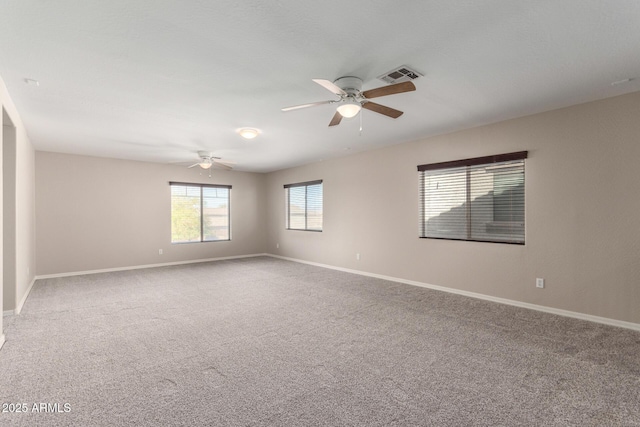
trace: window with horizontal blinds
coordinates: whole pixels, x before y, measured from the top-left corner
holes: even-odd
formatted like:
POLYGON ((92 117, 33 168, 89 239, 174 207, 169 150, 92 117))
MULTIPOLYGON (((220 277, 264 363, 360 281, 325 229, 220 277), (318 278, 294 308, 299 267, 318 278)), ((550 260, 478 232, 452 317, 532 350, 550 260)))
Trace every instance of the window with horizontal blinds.
POLYGON ((312 181, 284 185, 286 200, 286 228, 293 230, 318 231, 322 231, 323 223, 323 187, 322 180, 312 181))
POLYGON ((418 166, 420 185, 420 238, 430 238, 521 244, 525 243, 525 162, 527 151, 492 156, 418 166))
POLYGON ((230 240, 230 194, 231 186, 225 185, 199 184, 170 182, 171 196, 171 243, 179 243, 225 241, 230 240))

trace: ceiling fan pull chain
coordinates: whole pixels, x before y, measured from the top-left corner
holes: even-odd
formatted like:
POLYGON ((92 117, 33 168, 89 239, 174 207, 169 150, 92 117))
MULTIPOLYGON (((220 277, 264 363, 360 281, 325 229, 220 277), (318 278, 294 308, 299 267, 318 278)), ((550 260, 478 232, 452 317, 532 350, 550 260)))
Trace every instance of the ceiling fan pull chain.
POLYGON ((360 119, 359 136, 362 136, 362 131, 363 127, 362 122, 363 118, 362 120, 363 113, 362 115, 362 109, 359 114, 360 118, 360 119))

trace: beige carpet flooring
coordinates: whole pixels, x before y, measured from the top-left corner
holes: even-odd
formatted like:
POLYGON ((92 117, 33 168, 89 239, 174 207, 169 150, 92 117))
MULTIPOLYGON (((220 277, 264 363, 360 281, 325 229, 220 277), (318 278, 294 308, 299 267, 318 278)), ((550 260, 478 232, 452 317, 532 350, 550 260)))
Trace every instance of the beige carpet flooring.
POLYGON ((0 426, 15 426, 441 426, 640 426, 640 333, 386 281, 265 257, 42 280, 37 281, 20 316, 5 317, 6 342, 0 353, 0 403, 26 405, 27 412, 0 412, 0 426))

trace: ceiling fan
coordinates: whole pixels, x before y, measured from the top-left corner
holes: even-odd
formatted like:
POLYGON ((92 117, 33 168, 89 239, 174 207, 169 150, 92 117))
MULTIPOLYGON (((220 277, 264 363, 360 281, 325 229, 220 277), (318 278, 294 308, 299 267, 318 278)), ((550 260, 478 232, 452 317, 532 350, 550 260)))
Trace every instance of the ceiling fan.
POLYGON ((356 116, 363 108, 395 119, 401 116, 403 112, 377 103, 371 102, 369 99, 395 94, 417 90, 415 86, 411 81, 402 82, 365 91, 361 91, 362 85, 362 80, 357 77, 347 76, 339 78, 333 82, 322 79, 311 79, 316 83, 322 86, 339 97, 339 99, 323 101, 282 108, 283 112, 321 105, 328 104, 339 103, 337 110, 330 122, 328 126, 335 126, 339 124, 343 118, 350 118, 356 116))
POLYGON ((203 169, 209 169, 213 166, 223 169, 228 170, 232 170, 235 163, 228 161, 222 161, 220 157, 215 157, 211 152, 203 151, 198 151, 198 156, 200 157, 200 161, 187 167, 192 168, 199 165, 203 169))

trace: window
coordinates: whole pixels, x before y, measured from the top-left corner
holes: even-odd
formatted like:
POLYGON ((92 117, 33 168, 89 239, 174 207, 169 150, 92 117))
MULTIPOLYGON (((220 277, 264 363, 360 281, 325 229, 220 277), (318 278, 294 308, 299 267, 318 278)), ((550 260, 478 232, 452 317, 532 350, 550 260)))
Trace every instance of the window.
POLYGON ((231 186, 182 183, 170 182, 171 194, 171 243, 179 243, 221 241, 230 240, 230 194, 231 186))
POLYGON ((420 237, 504 243, 525 244, 525 214, 524 169, 527 151, 500 155, 418 166, 420 185, 421 224, 420 237))
POLYGON ((322 231, 323 221, 323 189, 322 180, 302 183, 288 184, 284 186, 286 194, 286 228, 294 230, 322 231))

